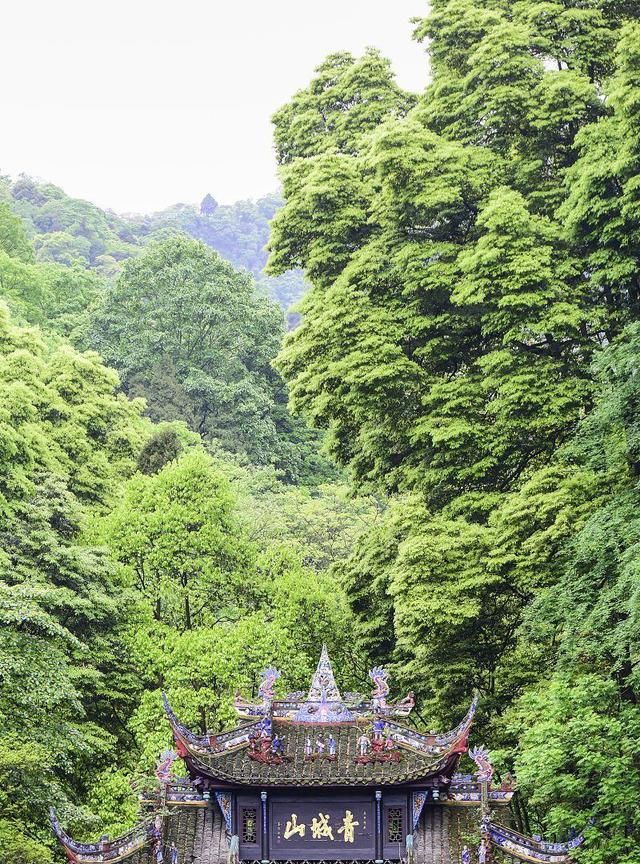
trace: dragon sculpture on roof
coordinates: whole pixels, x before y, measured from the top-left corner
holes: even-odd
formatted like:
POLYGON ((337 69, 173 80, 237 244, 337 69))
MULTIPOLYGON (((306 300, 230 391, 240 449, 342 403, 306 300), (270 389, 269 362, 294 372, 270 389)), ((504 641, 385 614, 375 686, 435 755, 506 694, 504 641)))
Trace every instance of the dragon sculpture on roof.
POLYGON ((486 747, 482 746, 478 746, 469 750, 469 756, 475 763, 478 768, 477 776, 479 781, 490 783, 494 775, 494 769, 490 759, 490 754, 486 747))

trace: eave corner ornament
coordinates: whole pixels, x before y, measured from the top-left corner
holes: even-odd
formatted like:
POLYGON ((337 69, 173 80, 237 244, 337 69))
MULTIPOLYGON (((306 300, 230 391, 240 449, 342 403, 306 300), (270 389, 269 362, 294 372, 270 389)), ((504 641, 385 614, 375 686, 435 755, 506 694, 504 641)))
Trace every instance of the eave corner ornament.
POLYGON ((477 776, 479 782, 484 783, 489 783, 492 781, 495 771, 490 759, 490 755, 488 749, 483 746, 478 746, 469 750, 469 756, 475 763, 478 769, 477 776))

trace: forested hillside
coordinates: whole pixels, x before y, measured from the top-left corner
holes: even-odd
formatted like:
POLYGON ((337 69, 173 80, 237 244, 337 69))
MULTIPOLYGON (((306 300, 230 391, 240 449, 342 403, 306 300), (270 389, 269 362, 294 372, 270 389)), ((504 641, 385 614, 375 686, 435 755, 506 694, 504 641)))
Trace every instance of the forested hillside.
POLYGON ((21 221, 7 202, 0 202, 0 282, 2 296, 19 323, 36 324, 48 332, 65 337, 77 348, 95 350, 120 373, 123 389, 128 395, 145 397, 145 414, 156 421, 183 420, 212 447, 219 447, 257 465, 272 465, 287 482, 317 483, 337 476, 334 469, 319 453, 320 438, 288 412, 285 386, 272 365, 286 326, 281 306, 270 300, 248 272, 235 269, 201 241, 191 240, 180 231, 151 234, 146 245, 136 248, 136 256, 122 261, 117 275, 107 280, 81 260, 42 263, 29 241, 21 221))
POLYGON ((89 269, 108 280, 118 276, 123 261, 139 254, 142 246, 180 234, 185 234, 206 244, 235 266, 249 271, 259 283, 262 290, 281 305, 285 312, 300 299, 305 290, 305 284, 300 271, 287 272, 276 277, 265 275, 263 271, 267 260, 266 246, 269 236, 269 223, 283 202, 276 194, 254 201, 240 201, 232 205, 219 205, 209 193, 204 197, 199 207, 181 204, 148 216, 120 216, 83 200, 69 197, 63 190, 53 184, 38 182, 23 174, 15 180, 0 177, 0 196, 22 220, 39 262, 52 262, 89 269))
POLYGON ((436 0, 414 34, 428 46, 434 80, 417 100, 397 88, 388 65, 373 51, 359 59, 340 53, 327 58, 312 82, 275 115, 275 137, 286 203, 274 220, 269 270, 304 269, 313 286, 302 302, 302 323, 286 340, 277 364, 290 386, 292 406, 328 434, 334 458, 349 471, 356 489, 384 493, 390 503, 384 519, 362 537, 352 555, 334 567, 348 594, 361 648, 375 662, 394 657, 394 672, 405 686, 418 686, 421 712, 442 727, 458 716, 474 687, 482 694, 480 733, 521 783, 515 814, 521 829, 561 837, 593 819, 581 861, 631 863, 640 858, 639 678, 638 394, 640 251, 640 7, 627 3, 515 3, 436 0))

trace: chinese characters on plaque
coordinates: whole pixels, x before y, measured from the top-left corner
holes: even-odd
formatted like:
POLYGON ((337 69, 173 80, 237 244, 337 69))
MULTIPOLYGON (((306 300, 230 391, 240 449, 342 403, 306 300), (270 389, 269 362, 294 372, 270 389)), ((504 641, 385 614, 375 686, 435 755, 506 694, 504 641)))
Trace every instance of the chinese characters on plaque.
POLYGON ((351 810, 345 809, 340 825, 332 824, 332 814, 320 812, 312 818, 310 824, 303 822, 298 822, 298 817, 296 813, 292 813, 286 824, 283 836, 286 841, 295 836, 302 838, 306 836, 316 840, 326 839, 335 840, 334 829, 341 835, 338 839, 346 843, 355 843, 355 828, 361 824, 355 819, 351 810), (309 828, 309 833, 307 836, 307 828, 309 828))
POLYGON ((359 858, 368 860, 375 858, 375 822, 373 815, 375 804, 370 796, 356 794, 342 797, 321 796, 317 798, 302 796, 298 798, 272 799, 269 814, 269 847, 272 859, 286 861, 313 860, 314 853, 321 856, 322 860, 340 860, 346 856, 350 859, 359 858))

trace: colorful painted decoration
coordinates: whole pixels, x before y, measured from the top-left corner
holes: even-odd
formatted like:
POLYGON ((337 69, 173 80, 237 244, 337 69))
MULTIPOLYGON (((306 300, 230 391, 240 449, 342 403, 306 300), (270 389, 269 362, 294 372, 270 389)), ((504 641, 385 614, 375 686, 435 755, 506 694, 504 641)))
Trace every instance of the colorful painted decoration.
POLYGON ((247 756, 252 760, 264 764, 269 764, 278 765, 291 759, 285 754, 284 739, 277 736, 272 737, 259 734, 249 738, 249 747, 247 751, 247 756))
POLYGON ((387 706, 386 698, 390 690, 387 680, 388 674, 381 665, 370 670, 369 675, 375 686, 372 695, 372 701, 374 710, 384 710, 387 706))
POLYGON ((415 705, 415 696, 411 693, 397 703, 391 705, 387 700, 389 690, 388 675, 384 667, 376 667, 368 673, 375 685, 371 700, 366 700, 358 693, 348 693, 343 698, 337 684, 327 649, 324 645, 306 697, 300 692, 291 693, 279 700, 274 697, 274 684, 281 673, 274 667, 268 667, 262 674, 262 683, 259 691, 263 701, 255 705, 242 697, 240 693, 236 693, 234 703, 239 715, 244 718, 253 719, 269 715, 275 719, 287 719, 312 724, 353 722, 359 718, 365 718, 374 713, 382 714, 386 717, 406 717, 415 705))
POLYGON ((170 782, 171 772, 174 764, 178 757, 177 751, 171 750, 166 750, 161 755, 155 769, 155 775, 161 785, 165 786, 170 782))
POLYGON ((215 795, 216 799, 225 823, 226 830, 229 835, 232 833, 232 799, 230 793, 220 792, 216 792, 215 795))
POLYGON ((427 795, 426 791, 421 791, 412 793, 412 830, 415 832, 425 803, 427 799, 427 795))
POLYGON ((379 717, 375 717, 373 724, 373 736, 375 740, 382 738, 385 728, 385 721, 379 717))
POLYGON ((540 862, 540 864, 571 864, 571 853, 585 841, 582 833, 570 840, 558 843, 527 837, 487 819, 483 824, 483 836, 486 836, 493 846, 519 860, 529 862, 540 862))
POLYGON ((281 672, 274 666, 269 666, 261 673, 261 683, 259 687, 259 693, 262 698, 264 706, 269 705, 272 703, 275 697, 274 691, 275 683, 281 676, 281 672))
POLYGON ((70 862, 81 864, 90 864, 126 858, 147 847, 157 838, 155 820, 145 819, 130 831, 112 840, 105 839, 92 843, 84 843, 73 840, 62 828, 58 820, 54 809, 50 808, 49 815, 52 828, 59 841, 64 848, 70 862))
POLYGON ((368 764, 376 762, 399 762, 401 759, 401 753, 395 741, 392 737, 383 738, 382 736, 374 737, 372 741, 367 735, 363 734, 358 740, 359 748, 359 755, 355 757, 356 764, 368 764))
MULTIPOLYGON (((446 794, 449 800, 462 803, 480 803, 482 796, 482 784, 479 780, 477 774, 463 774, 455 773, 452 777, 446 794)), ((505 775, 499 788, 491 786, 487 791, 487 798, 489 803, 502 804, 508 803, 513 797, 516 787, 514 779, 509 775, 505 775)))
POLYGON ((259 729, 260 727, 260 734, 264 737, 271 737, 272 733, 272 718, 269 716, 265 716, 260 722, 259 729))
POLYGON ((477 775, 479 781, 482 782, 490 783, 494 775, 494 769, 490 759, 489 751, 484 746, 479 746, 469 750, 469 756, 476 764, 479 769, 477 775))

